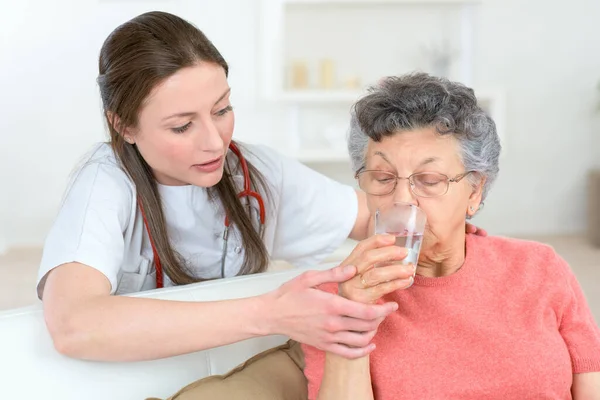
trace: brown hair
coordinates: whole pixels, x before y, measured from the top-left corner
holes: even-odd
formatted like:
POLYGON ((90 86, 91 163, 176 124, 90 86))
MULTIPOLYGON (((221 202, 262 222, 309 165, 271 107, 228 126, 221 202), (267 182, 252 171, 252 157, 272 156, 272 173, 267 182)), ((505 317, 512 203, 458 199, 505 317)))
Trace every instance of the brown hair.
MULTIPOLYGON (((136 127, 140 109, 153 88, 182 68, 192 66, 200 62, 210 62, 221 66, 228 76, 228 65, 209 39, 197 28, 179 17, 163 12, 149 12, 138 16, 115 29, 105 41, 100 52, 98 81, 105 114, 110 133, 110 143, 120 163, 135 185, 139 202, 147 217, 149 232, 153 240, 164 271, 174 284, 186 284, 203 280, 190 273, 184 260, 173 248, 168 237, 162 204, 155 179, 150 168, 134 144, 127 143, 119 132, 120 127, 136 127)), ((261 237, 256 230, 246 207, 237 196, 237 190, 231 175, 230 164, 236 165, 235 155, 229 151, 223 177, 215 187, 207 189, 211 199, 218 197, 231 221, 239 230, 245 251, 245 257, 239 274, 250 274, 264 271, 268 264, 269 255, 261 237)), ((266 196, 268 189, 264 178, 257 169, 248 162, 252 186, 266 196)))

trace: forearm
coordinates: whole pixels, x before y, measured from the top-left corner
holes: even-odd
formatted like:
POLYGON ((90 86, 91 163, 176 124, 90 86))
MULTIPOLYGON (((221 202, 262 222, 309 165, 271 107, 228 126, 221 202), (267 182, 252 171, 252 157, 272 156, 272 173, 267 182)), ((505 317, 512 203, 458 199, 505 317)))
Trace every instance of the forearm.
POLYGON ((572 392, 573 400, 600 400, 600 372, 592 372, 590 373, 574 374, 573 379, 572 392))
POLYGON ((186 302, 116 296, 103 296, 89 299, 73 310, 64 320, 59 331, 54 333, 55 345, 61 353, 77 358, 107 361, 131 361, 155 359, 188 353, 219 346, 266 334, 266 323, 263 319, 265 314, 262 297, 213 302, 186 302))
POLYGON ((351 360, 340 357, 331 353, 326 353, 325 369, 318 397, 318 400, 374 400, 371 382, 369 360, 369 356, 351 360))
POLYGON ((359 190, 356 190, 356 194, 358 203, 358 211, 356 220, 352 230, 349 236, 349 238, 354 240, 361 241, 373 235, 374 231, 374 219, 372 218, 368 209, 366 195, 365 193, 359 190))

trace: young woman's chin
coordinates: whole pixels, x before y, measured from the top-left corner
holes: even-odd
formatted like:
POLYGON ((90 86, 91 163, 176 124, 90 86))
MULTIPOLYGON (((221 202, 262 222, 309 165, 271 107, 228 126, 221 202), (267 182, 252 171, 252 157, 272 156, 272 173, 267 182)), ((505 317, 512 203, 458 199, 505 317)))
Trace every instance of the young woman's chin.
POLYGON ((194 171, 190 174, 188 182, 190 184, 201 187, 213 187, 219 183, 223 176, 223 166, 215 170, 210 172, 198 171, 194 171))

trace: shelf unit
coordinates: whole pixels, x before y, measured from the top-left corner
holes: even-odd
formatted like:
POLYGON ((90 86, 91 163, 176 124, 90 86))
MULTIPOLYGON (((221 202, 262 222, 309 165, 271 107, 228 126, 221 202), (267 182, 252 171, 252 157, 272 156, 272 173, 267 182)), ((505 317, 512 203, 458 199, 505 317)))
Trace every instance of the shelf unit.
MULTIPOLYGON (((351 106, 356 100, 365 95, 365 92, 355 91, 291 91, 282 94, 280 100, 288 105, 288 117, 299 119, 300 108, 304 105, 335 104, 351 106)), ((504 123, 506 108, 505 94, 503 90, 491 88, 479 89, 473 88, 480 104, 494 119, 503 148, 502 157, 506 152, 504 133, 505 131, 504 123)), ((284 153, 304 163, 332 163, 349 162, 349 155, 345 149, 318 148, 314 149, 290 146, 290 148, 283 149, 284 153)), ((289 124, 299 124, 298 120, 289 124)), ((289 126, 290 131, 294 131, 293 127, 289 126)))
MULTIPOLYGON (((259 59, 261 60, 259 82, 261 95, 265 101, 285 106, 286 133, 289 139, 287 148, 281 150, 303 162, 347 162, 348 156, 339 149, 319 148, 307 148, 303 141, 303 135, 300 131, 303 111, 310 107, 344 107, 348 112, 351 105, 365 93, 364 87, 357 89, 335 89, 329 90, 313 89, 291 90, 286 88, 284 82, 286 66, 285 53, 285 20, 288 7, 307 5, 311 7, 330 6, 387 6, 447 6, 457 10, 460 14, 460 30, 458 34, 460 46, 460 55, 457 61, 459 68, 459 80, 469 86, 473 86, 474 22, 474 8, 483 0, 261 0, 259 31, 259 59)), ((504 104, 504 95, 501 89, 481 88, 474 87, 478 98, 495 120, 498 126, 499 134, 503 134, 504 104)))

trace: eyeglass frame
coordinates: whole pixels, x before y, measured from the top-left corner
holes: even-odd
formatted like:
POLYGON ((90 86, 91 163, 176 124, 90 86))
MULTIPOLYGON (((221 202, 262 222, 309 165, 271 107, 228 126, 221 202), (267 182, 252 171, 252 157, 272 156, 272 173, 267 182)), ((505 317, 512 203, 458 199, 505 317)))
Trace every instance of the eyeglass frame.
POLYGON ((472 170, 461 173, 452 178, 445 174, 434 172, 416 172, 407 177, 401 177, 392 172, 381 170, 369 170, 363 167, 355 173, 355 179, 357 180, 360 188, 359 175, 366 172, 378 172, 388 174, 396 178, 392 189, 388 193, 380 194, 375 194, 369 193, 361 187, 362 190, 366 193, 373 196, 386 196, 392 194, 396 190, 399 180, 404 179, 408 180, 410 189, 415 196, 423 198, 434 198, 443 196, 447 194, 450 187, 450 183, 458 183, 469 174, 477 172, 472 170), (447 184, 444 193, 434 196, 422 196, 414 192, 414 183, 411 178, 416 175, 422 175, 424 174, 436 174, 445 177, 447 184))

